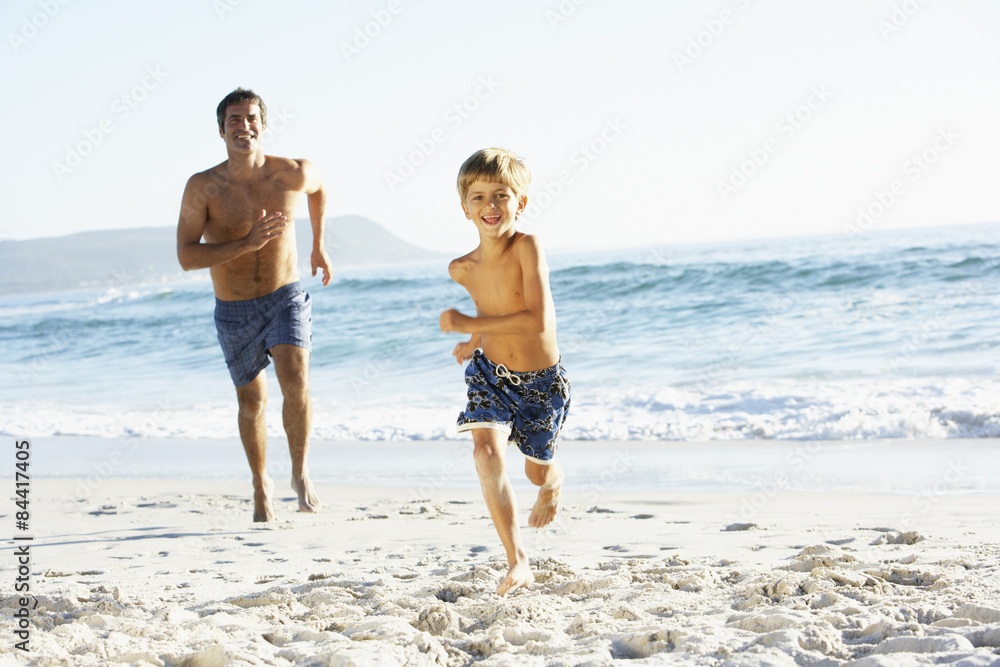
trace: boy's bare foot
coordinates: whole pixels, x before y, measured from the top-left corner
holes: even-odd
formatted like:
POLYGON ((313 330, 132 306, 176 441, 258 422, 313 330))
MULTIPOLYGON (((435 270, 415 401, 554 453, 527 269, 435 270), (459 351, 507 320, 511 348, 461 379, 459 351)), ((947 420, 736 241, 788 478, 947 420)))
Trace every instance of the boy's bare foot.
POLYGON ((534 576, 531 571, 527 559, 516 563, 509 568, 506 576, 497 589, 497 594, 502 596, 509 592, 529 585, 534 582, 534 576))
POLYGON ((563 483, 564 475, 560 468, 556 481, 540 487, 536 501, 530 513, 528 523, 530 527, 541 528, 552 522, 557 513, 560 501, 561 487, 563 483))
POLYGON ((298 479, 293 476, 291 480, 291 486, 298 496, 299 504, 299 511, 313 513, 318 512, 322 505, 317 496, 313 488, 310 478, 304 475, 298 479))
POLYGON ((260 483, 254 482, 254 511, 253 522, 267 522, 275 519, 271 506, 271 496, 273 489, 273 482, 270 477, 265 474, 260 483))

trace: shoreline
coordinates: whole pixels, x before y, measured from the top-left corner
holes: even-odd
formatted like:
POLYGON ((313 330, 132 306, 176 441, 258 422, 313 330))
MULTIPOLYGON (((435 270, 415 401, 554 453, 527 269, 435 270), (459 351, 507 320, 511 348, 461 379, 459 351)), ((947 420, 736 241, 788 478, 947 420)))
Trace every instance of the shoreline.
MULTIPOLYGON (((882 493, 912 495, 1000 495, 1000 438, 970 439, 882 440, 626 441, 563 441, 556 456, 567 473, 567 490, 713 492, 835 491, 845 493, 882 493)), ((90 436, 29 437, 32 478, 81 478, 91 490, 109 479, 196 479, 212 482, 249 482, 249 472, 239 438, 212 439, 164 438, 105 438, 90 436)), ((312 441, 308 462, 315 483, 409 487, 415 490, 479 489, 469 439, 406 441, 312 441)), ((279 485, 291 469, 285 439, 271 437, 268 454, 268 471, 279 485)), ((514 488, 526 489, 530 486, 520 471, 520 453, 508 446, 508 467, 514 488)), ((0 468, 0 479, 13 478, 13 467, 0 468)))

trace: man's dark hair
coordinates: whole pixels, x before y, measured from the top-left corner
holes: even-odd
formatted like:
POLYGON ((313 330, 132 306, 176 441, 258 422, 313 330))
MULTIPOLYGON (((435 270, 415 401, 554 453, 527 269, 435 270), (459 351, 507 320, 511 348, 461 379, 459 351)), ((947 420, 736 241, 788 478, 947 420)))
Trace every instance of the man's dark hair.
POLYGON ((220 131, 223 131, 226 112, 229 105, 249 102, 257 104, 260 110, 261 122, 262 126, 266 126, 267 120, 267 113, 266 106, 262 98, 251 90, 242 88, 237 88, 226 96, 220 103, 217 108, 217 118, 220 131))

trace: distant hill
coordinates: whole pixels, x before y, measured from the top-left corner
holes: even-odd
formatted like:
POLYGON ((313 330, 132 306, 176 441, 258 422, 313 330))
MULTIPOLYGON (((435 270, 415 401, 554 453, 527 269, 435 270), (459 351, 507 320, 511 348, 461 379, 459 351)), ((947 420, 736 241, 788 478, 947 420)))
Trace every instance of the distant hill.
MULTIPOLYGON (((0 241, 0 293, 34 292, 113 285, 117 287, 152 282, 171 282, 207 272, 182 272, 176 257, 176 227, 163 227, 87 232, 59 237, 18 241, 0 241)), ((327 220, 325 242, 335 270, 345 267, 414 262, 445 258, 446 255, 421 248, 400 239, 369 219, 359 216, 342 216, 327 220)), ((301 272, 306 275, 312 246, 312 234, 308 220, 296 220, 296 238, 301 272)))

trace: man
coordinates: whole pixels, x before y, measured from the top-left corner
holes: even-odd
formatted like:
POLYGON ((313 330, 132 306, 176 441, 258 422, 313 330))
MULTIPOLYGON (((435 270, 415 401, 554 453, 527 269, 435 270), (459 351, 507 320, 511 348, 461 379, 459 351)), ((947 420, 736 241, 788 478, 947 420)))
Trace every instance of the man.
POLYGON ((272 357, 283 398, 283 426, 287 435, 292 464, 292 488, 297 492, 300 512, 316 512, 321 507, 308 473, 306 462, 311 424, 311 401, 309 391, 309 361, 311 345, 311 300, 299 284, 293 218, 304 193, 307 199, 313 235, 312 275, 323 269, 322 285, 329 285, 332 269, 323 242, 326 195, 319 171, 307 160, 295 160, 264 155, 260 140, 267 123, 265 102, 252 91, 239 88, 225 97, 216 109, 220 134, 226 145, 228 160, 189 178, 184 192, 177 234, 177 255, 183 270, 210 269, 216 300, 215 318, 220 342, 236 389, 239 408, 239 432, 253 476, 255 522, 275 519, 271 506, 273 483, 266 471, 266 438, 265 411, 267 391, 265 368, 272 357))

